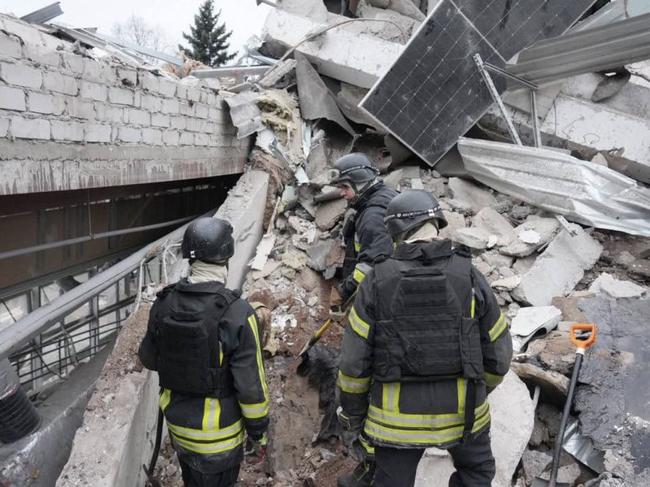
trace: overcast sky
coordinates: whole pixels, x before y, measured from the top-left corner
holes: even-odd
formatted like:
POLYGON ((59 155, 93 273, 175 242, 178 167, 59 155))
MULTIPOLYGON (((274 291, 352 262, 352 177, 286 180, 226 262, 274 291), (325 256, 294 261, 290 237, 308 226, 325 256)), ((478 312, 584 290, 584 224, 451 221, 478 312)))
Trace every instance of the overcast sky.
MULTIPOLYGON (((183 40, 181 34, 188 31, 194 17, 202 0, 59 0, 64 14, 54 20, 77 27, 97 27, 102 32, 109 34, 114 23, 123 21, 133 14, 143 17, 148 24, 159 27, 166 35, 173 47, 183 40)), ((255 0, 214 0, 215 10, 222 10, 222 19, 233 33, 230 39, 232 48, 239 50, 249 37, 260 32, 269 7, 264 5, 257 6, 255 0)), ((54 2, 56 0, 0 0, 0 12, 6 13, 11 12, 19 17, 54 2)))

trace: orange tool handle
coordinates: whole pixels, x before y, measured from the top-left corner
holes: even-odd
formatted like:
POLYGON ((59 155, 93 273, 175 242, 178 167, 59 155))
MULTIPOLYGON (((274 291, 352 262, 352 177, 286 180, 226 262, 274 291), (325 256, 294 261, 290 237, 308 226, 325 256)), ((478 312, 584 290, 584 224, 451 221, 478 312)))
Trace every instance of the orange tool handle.
POLYGON ((592 346, 596 342, 597 336, 597 330, 596 325, 592 323, 588 324, 577 324, 571 325, 570 333, 570 337, 573 344, 579 349, 586 349, 592 346), (586 338, 582 338, 583 334, 581 333, 582 336, 578 336, 578 332, 589 332, 589 334, 586 338))

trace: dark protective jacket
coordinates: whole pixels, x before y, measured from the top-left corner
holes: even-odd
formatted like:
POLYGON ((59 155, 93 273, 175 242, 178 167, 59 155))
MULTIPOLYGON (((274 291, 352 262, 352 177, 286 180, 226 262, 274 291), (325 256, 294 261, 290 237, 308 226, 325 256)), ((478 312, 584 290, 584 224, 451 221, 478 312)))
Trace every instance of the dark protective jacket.
MULTIPOLYGON (((206 314, 213 323, 214 329, 210 336, 218 340, 217 346, 210 348, 215 351, 214 364, 225 369, 224 379, 220 388, 212 393, 199 394, 188 391, 180 391, 162 387, 159 400, 178 454, 187 456, 196 469, 208 472, 218 472, 232 467, 241 462, 245 430, 252 438, 260 438, 268 427, 269 395, 262 356, 257 318, 250 305, 231 291, 227 291, 223 284, 215 281, 191 284, 185 278, 174 285, 169 286, 158 294, 158 298, 151 308, 147 332, 140 346, 139 355, 144 366, 152 370, 163 371, 161 351, 164 340, 160 332, 166 329, 162 321, 178 315, 206 314), (212 312, 216 304, 223 304, 225 296, 230 303, 216 313, 212 312), (219 322, 214 322, 220 314, 219 322)), ((182 349, 181 338, 178 349, 182 349)))
POLYGON ((384 217, 389 203, 398 193, 381 182, 367 190, 352 206, 356 211, 351 221, 344 229, 344 237, 346 245, 346 260, 353 259, 355 266, 345 277, 340 286, 341 295, 344 301, 350 297, 372 267, 376 259, 389 256, 393 248, 392 240, 384 223, 384 217))
POLYGON ((512 352, 511 339, 506 321, 486 280, 471 264, 468 254, 453 249, 449 240, 442 240, 429 243, 401 244, 386 262, 376 264, 375 268, 360 285, 354 304, 348 316, 349 322, 343 341, 338 383, 341 393, 341 406, 348 417, 365 418, 364 433, 373 443, 393 447, 447 447, 458 443, 464 437, 466 420, 473 415, 466 414, 467 389, 471 387, 475 391, 472 433, 477 433, 488 427, 490 420, 487 393, 501 382, 509 368, 512 352), (430 264, 442 270, 441 275, 431 271, 430 264))

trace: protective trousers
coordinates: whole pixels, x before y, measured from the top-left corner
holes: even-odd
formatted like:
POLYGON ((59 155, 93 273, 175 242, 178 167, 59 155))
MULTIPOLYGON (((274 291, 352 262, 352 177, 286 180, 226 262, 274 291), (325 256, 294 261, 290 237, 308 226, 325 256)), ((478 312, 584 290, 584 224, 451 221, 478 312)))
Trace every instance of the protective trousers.
MULTIPOLYGON (((449 480, 449 487, 490 487, 496 471, 494 458, 491 451, 489 428, 476 436, 470 441, 448 449, 453 461, 456 470, 449 480)), ((415 482, 417 467, 425 449, 400 449, 375 446, 376 470, 373 487, 413 487, 415 482)))
POLYGON ((195 469, 179 457, 179 461, 181 468, 183 480, 185 487, 234 487, 237 481, 240 468, 240 463, 234 467, 218 473, 206 473, 195 469))

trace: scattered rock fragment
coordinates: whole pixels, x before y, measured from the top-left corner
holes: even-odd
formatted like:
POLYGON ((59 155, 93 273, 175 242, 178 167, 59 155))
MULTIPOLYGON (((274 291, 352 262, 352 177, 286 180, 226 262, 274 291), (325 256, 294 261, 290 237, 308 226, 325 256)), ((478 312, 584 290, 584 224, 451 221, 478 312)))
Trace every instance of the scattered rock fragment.
POLYGON ((536 306, 545 306, 550 304, 553 297, 567 295, 584 276, 584 271, 591 268, 600 257, 603 247, 576 224, 569 225, 576 232, 575 236, 570 235, 566 230, 562 230, 553 240, 548 247, 537 259, 529 271, 522 276, 522 282, 513 292, 513 297, 518 300, 536 306))
POLYGON ((642 296, 647 293, 647 288, 638 285, 630 281, 617 280, 613 275, 607 273, 603 273, 593 282, 589 289, 589 291, 595 294, 603 293, 615 299, 626 298, 637 298, 642 296))
POLYGON ((475 214, 485 207, 496 205, 497 201, 495 197, 489 192, 483 189, 471 182, 458 178, 450 178, 448 182, 448 188, 452 194, 453 200, 462 207, 470 210, 475 214))

